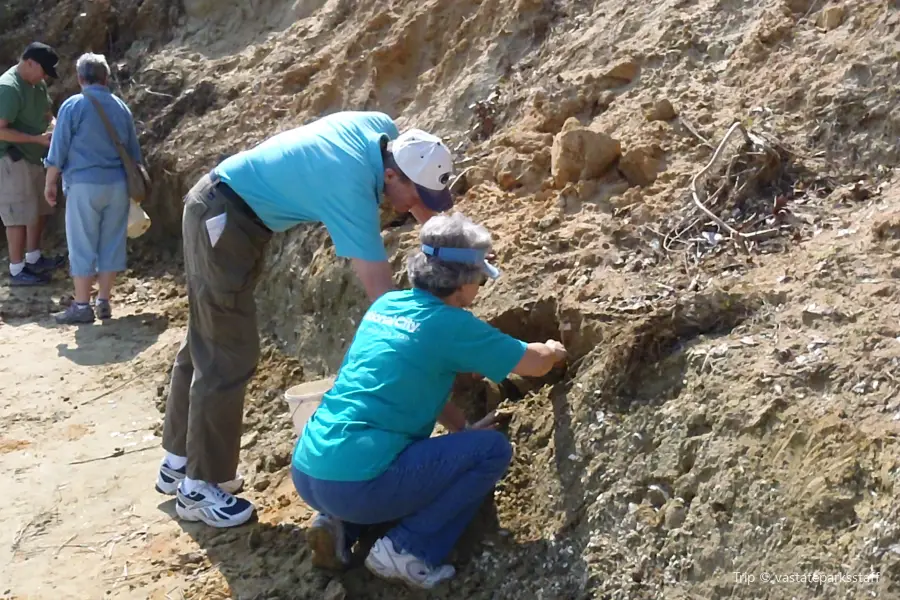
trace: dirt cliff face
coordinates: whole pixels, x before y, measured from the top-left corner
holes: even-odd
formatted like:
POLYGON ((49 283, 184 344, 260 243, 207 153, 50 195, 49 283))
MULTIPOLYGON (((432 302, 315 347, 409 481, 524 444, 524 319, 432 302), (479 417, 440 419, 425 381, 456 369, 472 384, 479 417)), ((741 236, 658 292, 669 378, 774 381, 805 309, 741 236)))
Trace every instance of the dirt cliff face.
MULTIPOLYGON (((9 57, 36 31, 74 57, 86 48, 113 54, 117 85, 135 112, 157 187, 148 209, 155 222, 144 252, 174 244, 183 192, 218 160, 290 127, 340 109, 377 109, 395 116, 400 124, 434 130, 455 151, 461 173, 458 208, 492 229, 504 277, 483 291, 476 313, 529 342, 560 338, 573 352, 568 366, 543 380, 472 385, 456 394, 474 418, 501 404, 514 414, 507 431, 517 447, 513 467, 475 527, 458 580, 437 595, 452 598, 741 598, 888 597, 898 592, 897 430, 900 317, 897 301, 900 191, 895 182, 898 153, 898 6, 871 0, 844 3, 795 0, 606 1, 436 0, 425 4, 335 0, 146 2, 43 2, 30 13, 10 2, 2 15, 27 24, 0 31, 0 56, 9 57), (760 584, 763 573, 832 576, 832 580, 760 584), (877 575, 864 581, 834 582, 839 575, 877 575)), ((270 349, 248 403, 248 426, 260 431, 247 463, 260 480, 281 469, 292 440, 277 391, 336 369, 366 305, 358 284, 320 227, 306 226, 275 238, 257 298, 264 329, 289 359, 270 349)), ((311 571, 303 543, 273 529, 249 546, 223 535, 220 554, 239 553, 197 597, 218 597, 225 580, 240 597, 321 597, 330 577, 311 571)), ((418 228, 405 224, 384 227, 399 281, 418 228)), ((353 598, 405 598, 357 570, 339 579, 353 598)), ((291 518, 293 507, 272 503, 279 518, 291 518)), ((70 76, 53 91, 73 91, 70 76)))

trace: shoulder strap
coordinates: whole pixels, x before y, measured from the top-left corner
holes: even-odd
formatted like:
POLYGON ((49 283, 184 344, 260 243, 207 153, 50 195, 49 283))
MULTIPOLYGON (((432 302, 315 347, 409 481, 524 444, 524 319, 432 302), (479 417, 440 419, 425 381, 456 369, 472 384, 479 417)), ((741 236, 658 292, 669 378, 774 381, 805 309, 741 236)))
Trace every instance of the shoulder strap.
POLYGON ((127 152, 117 134, 105 111, 99 101, 91 95, 84 92, 81 92, 83 96, 89 99, 96 109, 102 120, 106 129, 114 144, 123 162, 127 160, 133 160, 127 152))

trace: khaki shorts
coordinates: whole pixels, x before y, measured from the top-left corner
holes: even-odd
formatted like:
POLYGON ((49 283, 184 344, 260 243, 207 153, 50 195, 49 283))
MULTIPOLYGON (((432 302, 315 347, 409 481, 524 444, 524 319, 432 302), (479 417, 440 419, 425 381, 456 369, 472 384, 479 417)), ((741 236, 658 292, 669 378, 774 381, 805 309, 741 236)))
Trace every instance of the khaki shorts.
POLYGON ((39 216, 53 214, 53 209, 46 201, 44 197, 45 171, 42 166, 30 163, 25 160, 13 161, 7 154, 0 158, 0 219, 5 227, 18 226, 25 226, 34 224, 39 216))

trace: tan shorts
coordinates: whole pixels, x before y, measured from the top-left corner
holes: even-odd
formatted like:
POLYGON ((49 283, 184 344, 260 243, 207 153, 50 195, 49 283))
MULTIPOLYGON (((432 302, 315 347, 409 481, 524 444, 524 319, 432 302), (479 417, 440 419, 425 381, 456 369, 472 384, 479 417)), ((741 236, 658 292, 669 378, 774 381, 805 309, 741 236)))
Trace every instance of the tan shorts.
POLYGON ((0 158, 0 219, 5 227, 18 226, 25 226, 34 224, 39 216, 53 214, 53 209, 46 201, 44 197, 45 169, 41 166, 30 163, 25 160, 13 161, 7 154, 0 158))

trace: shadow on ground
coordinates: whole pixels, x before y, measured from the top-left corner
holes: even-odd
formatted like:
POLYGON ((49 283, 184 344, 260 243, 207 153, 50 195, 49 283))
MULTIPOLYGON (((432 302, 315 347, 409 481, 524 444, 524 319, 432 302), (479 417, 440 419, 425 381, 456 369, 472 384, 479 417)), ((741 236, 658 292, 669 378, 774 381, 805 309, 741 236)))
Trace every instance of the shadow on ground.
POLYGON ((96 321, 92 324, 76 325, 57 325, 52 319, 41 321, 40 325, 50 327, 76 327, 74 347, 66 343, 57 344, 57 349, 60 356, 82 366, 92 366, 128 362, 154 344, 159 337, 168 327, 168 317, 153 313, 144 313, 115 318, 106 321, 96 321))
MULTIPOLYGON (((376 579, 364 566, 365 556, 374 541, 389 529, 390 524, 374 526, 367 531, 356 547, 350 568, 342 573, 318 569, 311 564, 311 556, 305 540, 305 526, 289 522, 275 524, 255 521, 232 530, 216 530, 202 524, 178 521, 183 530, 206 552, 206 559, 225 579, 233 598, 260 599, 303 599, 342 598, 384 600, 407 600, 423 598, 511 599, 521 597, 510 586, 510 574, 500 569, 493 569, 482 559, 486 550, 506 562, 510 557, 523 556, 519 569, 534 570, 528 563, 541 557, 546 551, 545 542, 520 543, 499 534, 496 509, 490 497, 464 534, 450 558, 450 562, 458 569, 455 579, 429 592, 411 590, 403 585, 376 579), (344 590, 346 595, 331 596, 335 588, 344 590)), ((177 520, 173 499, 159 505, 160 510, 177 520)), ((194 597, 202 597, 211 590, 192 590, 194 597)))

